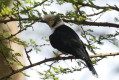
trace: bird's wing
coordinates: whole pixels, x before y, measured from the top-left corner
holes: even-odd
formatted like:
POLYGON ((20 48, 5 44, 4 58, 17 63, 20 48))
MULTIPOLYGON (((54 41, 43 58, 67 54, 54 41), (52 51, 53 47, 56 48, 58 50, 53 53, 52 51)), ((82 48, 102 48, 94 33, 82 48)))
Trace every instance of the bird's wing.
POLYGON ((89 60, 89 56, 87 52, 83 43, 75 32, 76 31, 74 31, 70 28, 65 25, 65 26, 58 27, 50 37, 50 41, 52 46, 60 51, 62 51, 66 53, 74 55, 74 56, 82 59, 83 58, 88 58, 89 60))

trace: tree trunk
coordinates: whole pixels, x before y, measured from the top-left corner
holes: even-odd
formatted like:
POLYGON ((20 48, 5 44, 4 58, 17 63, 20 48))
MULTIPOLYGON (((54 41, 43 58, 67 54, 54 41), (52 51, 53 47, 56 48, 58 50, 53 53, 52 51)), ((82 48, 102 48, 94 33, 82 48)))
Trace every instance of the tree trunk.
MULTIPOLYGON (((19 60, 23 65, 25 61, 24 62, 24 58, 23 56, 25 56, 21 53, 23 53, 22 50, 23 52, 23 47, 20 45, 10 41, 11 40, 4 40, 3 34, 4 35, 11 34, 15 34, 18 30, 18 23, 14 22, 10 22, 5 24, 3 23, 1 23, 0 26, 0 78, 5 76, 9 74, 14 70, 21 68, 23 67, 21 66, 17 64, 16 65, 17 61, 19 64, 19 60), (13 53, 14 54, 16 53, 20 53, 21 55, 21 56, 13 57, 13 53)), ((24 77, 22 73, 17 73, 19 74, 16 74, 10 77, 10 79, 4 79, 7 80, 24 80, 24 77)), ((4 4, 11 8, 12 6, 9 4, 4 4)), ((0 5, 0 10, 2 10, 1 6, 0 5)), ((19 35, 15 36, 18 37, 18 36, 19 35)), ((10 0, 5 0, 8 1, 10 0)))

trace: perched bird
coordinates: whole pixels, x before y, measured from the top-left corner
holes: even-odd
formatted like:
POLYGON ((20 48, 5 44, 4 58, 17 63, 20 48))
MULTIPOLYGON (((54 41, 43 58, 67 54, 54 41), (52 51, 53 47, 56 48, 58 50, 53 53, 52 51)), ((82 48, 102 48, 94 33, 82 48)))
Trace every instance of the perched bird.
POLYGON ((95 69, 94 68, 92 63, 89 57, 89 55, 87 51, 86 50, 86 46, 85 48, 84 44, 74 30, 69 27, 62 22, 64 21, 57 16, 51 15, 45 15, 42 21, 40 22, 43 22, 49 25, 49 26, 53 31, 54 32, 50 35, 49 39, 52 46, 60 51, 65 54, 70 54, 76 57, 77 58, 82 59, 87 65, 87 66, 92 73, 96 76, 98 76, 98 75, 95 69))

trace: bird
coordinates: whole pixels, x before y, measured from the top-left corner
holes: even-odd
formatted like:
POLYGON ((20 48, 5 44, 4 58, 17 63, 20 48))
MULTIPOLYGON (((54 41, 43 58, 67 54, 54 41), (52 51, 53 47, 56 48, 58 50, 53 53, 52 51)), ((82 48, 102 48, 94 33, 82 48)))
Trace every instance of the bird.
POLYGON ((91 61, 88 53, 84 44, 81 39, 80 39, 78 35, 73 29, 66 25, 65 24, 61 18, 57 15, 45 15, 41 21, 41 22, 45 23, 51 28, 52 32, 52 33, 49 37, 50 44, 51 44, 53 48, 54 48, 65 54, 70 54, 74 56, 76 58, 78 58, 84 61, 89 69, 92 73, 94 75, 97 77, 98 77, 98 75, 91 61))

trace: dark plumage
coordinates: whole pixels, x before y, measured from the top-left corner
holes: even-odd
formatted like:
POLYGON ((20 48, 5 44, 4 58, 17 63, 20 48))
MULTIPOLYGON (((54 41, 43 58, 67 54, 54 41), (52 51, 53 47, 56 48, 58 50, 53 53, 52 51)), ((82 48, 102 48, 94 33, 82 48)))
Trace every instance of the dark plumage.
POLYGON ((94 68, 87 52, 83 43, 78 36, 72 29, 65 25, 61 25, 60 27, 57 27, 53 33, 54 34, 51 34, 49 38, 50 40, 51 45, 55 48, 62 52, 64 52, 68 54, 72 54, 72 55, 85 61, 87 65, 87 67, 88 67, 90 71, 92 71, 94 75, 98 75, 97 74, 94 68))
POLYGON ((49 39, 52 46, 62 52, 68 54, 70 54, 76 57, 77 58, 84 60, 86 62, 87 66, 92 73, 97 76, 98 75, 95 69, 94 68, 92 63, 87 52, 85 47, 83 43, 79 37, 74 30, 62 23, 63 24, 61 24, 62 20, 58 18, 57 22, 55 19, 56 19, 55 16, 49 16, 47 17, 49 18, 45 17, 44 21, 48 20, 46 21, 50 20, 51 18, 54 19, 54 23, 50 23, 50 24, 47 22, 46 23, 52 28, 50 29, 54 29, 52 34, 50 35, 49 39), (59 23, 60 25, 58 25, 59 23))

